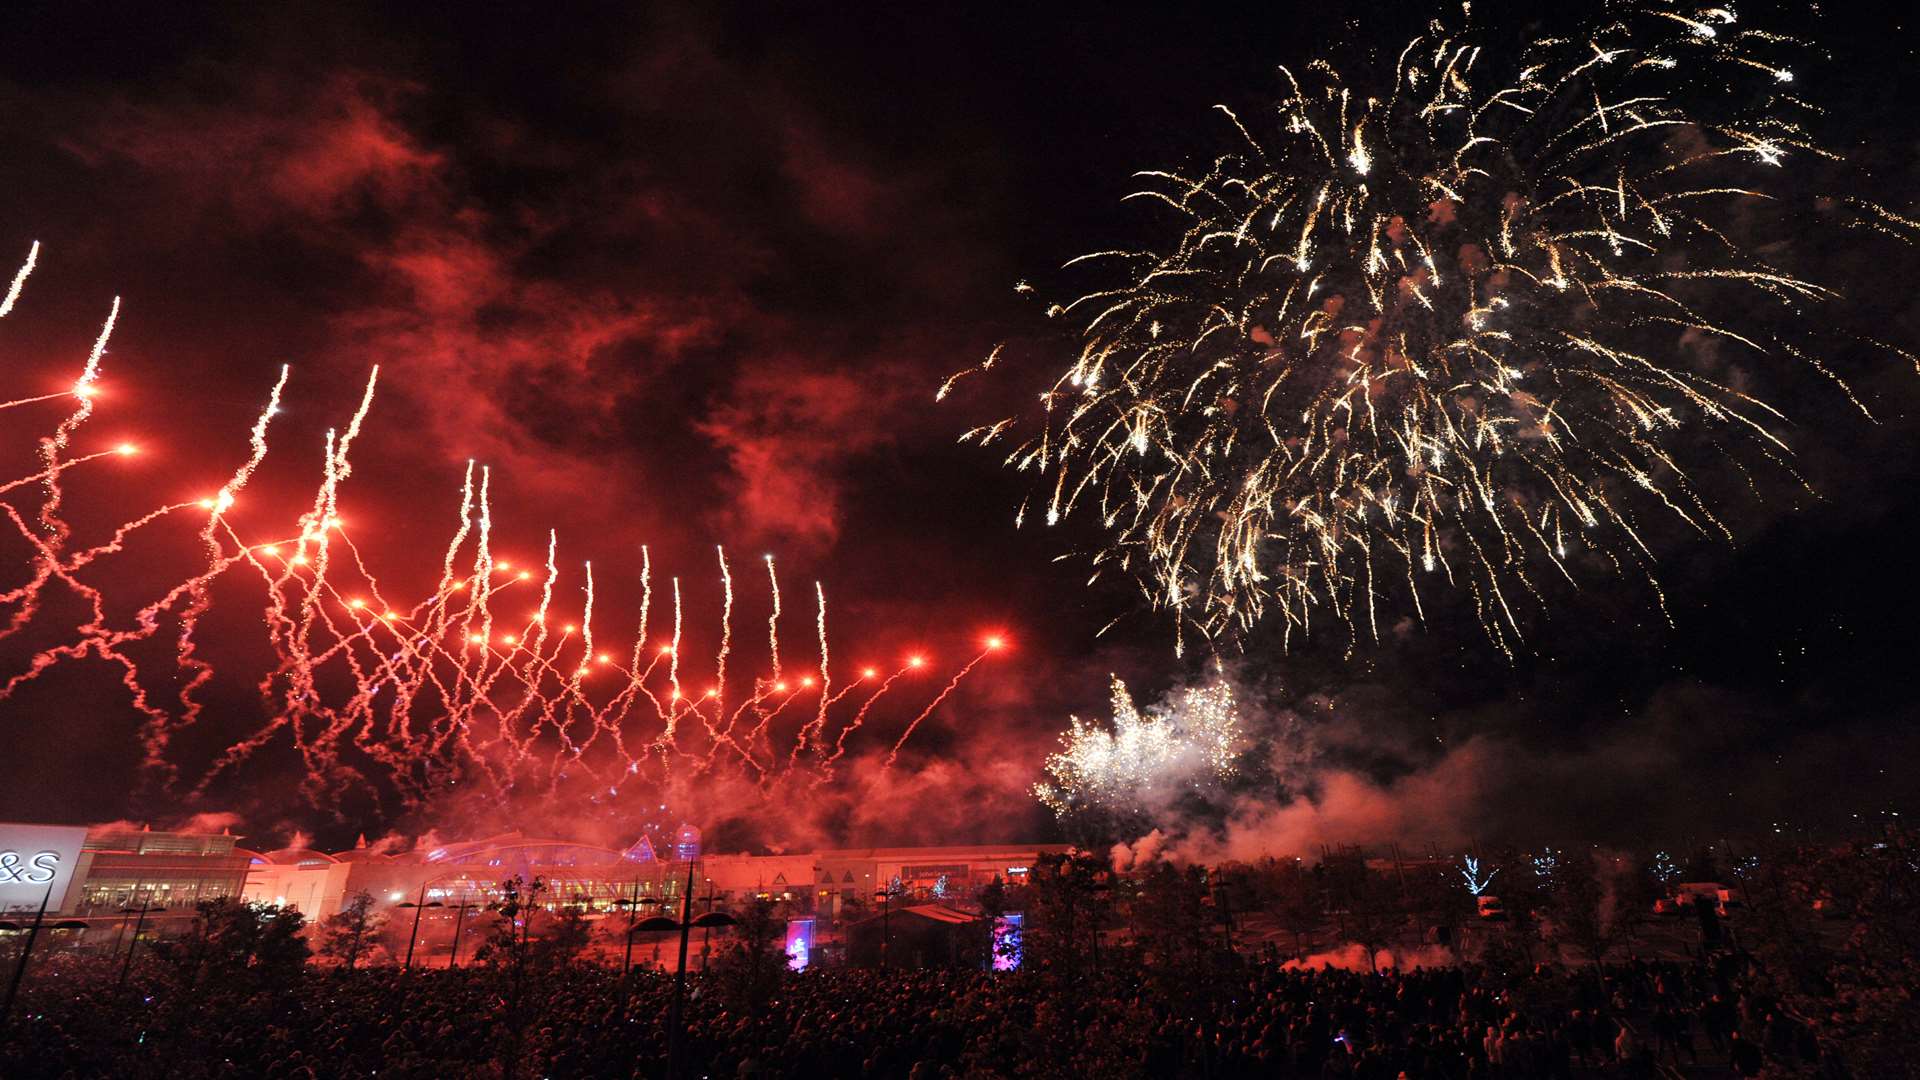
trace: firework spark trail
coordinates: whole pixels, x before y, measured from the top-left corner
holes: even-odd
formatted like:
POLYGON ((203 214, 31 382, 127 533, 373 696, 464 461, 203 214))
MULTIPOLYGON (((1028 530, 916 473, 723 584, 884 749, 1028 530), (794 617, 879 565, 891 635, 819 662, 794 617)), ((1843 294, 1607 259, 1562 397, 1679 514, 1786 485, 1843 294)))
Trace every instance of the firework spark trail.
MULTIPOLYGON (((284 742, 307 769, 300 789, 316 804, 334 803, 355 785, 378 783, 411 806, 432 798, 448 783, 477 780, 495 798, 519 788, 559 793, 562 781, 587 780, 614 795, 629 781, 665 782, 678 771, 737 768, 767 785, 799 771, 805 746, 819 747, 833 707, 873 678, 872 671, 833 690, 823 584, 816 583, 819 671, 790 681, 780 666, 780 584, 770 555, 767 674, 730 709, 723 703, 739 661, 732 648, 733 582, 724 549, 717 549, 723 600, 711 689, 691 695, 683 683, 686 601, 674 578, 674 626, 669 645, 650 645, 651 551, 642 546, 640 619, 628 667, 601 651, 593 621, 600 600, 591 561, 583 563, 581 622, 567 625, 554 604, 558 572, 557 534, 551 530, 538 607, 515 632, 500 633, 493 614, 507 589, 532 585, 532 572, 494 556, 488 470, 469 461, 461 481, 458 525, 440 558, 436 584, 423 598, 406 603, 385 587, 342 513, 342 486, 355 470, 351 451, 371 411, 379 372, 373 370, 349 422, 326 432, 320 480, 286 536, 264 542, 241 535, 229 513, 267 460, 267 433, 291 377, 284 366, 250 432, 248 454, 213 496, 164 505, 113 526, 107 539, 75 546, 54 492, 26 511, 0 498, 0 510, 30 548, 26 582, 0 591, 0 605, 15 604, 15 626, 61 634, 31 601, 52 582, 75 593, 88 615, 0 682, 0 703, 62 663, 96 659, 112 665, 137 715, 148 775, 170 791, 178 778, 176 735, 204 719, 201 697, 220 675, 208 651, 234 628, 215 618, 216 596, 257 580, 264 598, 250 622, 264 629, 270 659, 254 686, 264 713, 261 722, 212 755, 186 794, 197 799, 271 745, 284 742), (126 551, 131 537, 196 506, 206 512, 192 535, 197 554, 187 576, 134 603, 91 579, 126 551), (794 751, 783 769, 772 747, 777 724, 811 693, 818 706, 792 724, 794 751), (170 676, 142 671, 140 648, 171 630, 170 676), (156 697, 150 680, 167 680, 172 692, 156 697), (122 623, 109 617, 115 609, 132 611, 122 623), (471 571, 458 570, 471 547, 471 571), (682 734, 703 731, 706 745, 682 734)), ((131 447, 66 458, 65 447, 91 409, 92 393, 77 393, 82 405, 41 441, 42 469, 17 481, 0 481, 0 494, 37 489, 66 469, 131 447)), ((863 699, 833 749, 835 761, 896 678, 922 665, 918 657, 863 699)), ((114 320, 110 318, 77 389, 91 388, 114 320)), ((913 724, 926 719, 975 665, 968 664, 913 724)))
MULTIPOLYGON (((833 752, 823 760, 821 776, 816 782, 816 787, 831 775, 832 766, 845 754, 847 739, 863 725, 868 713, 874 705, 896 681, 920 665, 911 660, 888 676, 862 703, 854 715, 842 729, 836 739, 833 752)), ((863 675, 863 679, 871 678, 874 673, 870 668, 863 675)))
POLYGON ((63 460, 54 467, 32 475, 20 477, 0 485, 0 495, 11 490, 54 479, 64 472, 84 463, 112 456, 127 456, 130 452, 126 447, 116 447, 111 449, 99 451, 63 460))
MULTIPOLYGON (((26 260, 17 272, 4 298, 0 300, 0 318, 10 314, 19 299, 27 279, 35 267, 40 249, 40 244, 37 240, 32 242, 26 260)), ((0 405, 1 408, 26 402, 14 402, 0 405)), ((27 400, 46 400, 43 398, 27 400)))
POLYGON ((958 671, 941 691, 906 727, 890 751, 883 765, 883 770, 891 769, 901 750, 917 729, 952 693, 966 676, 983 660, 995 651, 991 645, 977 655, 958 671))
MULTIPOLYGON (((216 534, 225 513, 268 455, 267 429, 277 411, 290 374, 290 366, 283 365, 263 410, 250 431, 250 456, 215 494, 200 538, 207 557, 207 569, 188 582, 188 604, 181 613, 177 642, 177 662, 180 670, 191 674, 178 693, 183 710, 177 726, 185 729, 196 722, 203 707, 193 695, 213 677, 213 666, 196 658, 193 634, 199 619, 212 603, 208 587, 228 563, 216 534)), ((149 762, 163 761, 167 732, 149 732, 149 762), (153 752, 157 740, 161 753, 153 752)))
POLYGON ((646 545, 641 546, 642 559, 641 576, 642 597, 635 643, 633 664, 637 668, 641 651, 646 647, 648 640, 648 627, 652 595, 652 584, 650 548, 646 545))
POLYGON ((642 593, 640 609, 634 643, 629 662, 623 673, 629 678, 627 683, 609 706, 609 722, 612 726, 623 756, 632 762, 633 757, 625 752, 624 721, 639 698, 645 696, 653 706, 657 716, 660 712, 658 699, 646 689, 645 682, 658 662, 660 654, 656 652, 649 657, 643 669, 641 662, 648 645, 648 626, 652 595, 651 560, 649 546, 641 545, 642 562, 640 578, 642 593))
POLYGON ((709 764, 722 745, 733 750, 764 779, 770 776, 772 767, 777 764, 777 758, 764 767, 754 755, 754 748, 761 744, 772 721, 802 692, 798 689, 790 689, 785 682, 776 683, 770 680, 759 680, 751 698, 738 707, 728 716, 726 727, 714 735, 715 746, 709 755, 709 764), (746 734, 743 741, 733 736, 739 720, 751 710, 759 720, 746 734), (786 695, 771 709, 764 708, 764 702, 777 692, 786 695))
MULTIPOLYGON (((71 555, 65 561, 64 567, 66 574, 72 574, 101 557, 120 553, 131 534, 171 514, 197 507, 198 503, 190 501, 161 506, 139 517, 123 522, 116 526, 113 535, 106 541, 71 555)), ((6 594, 0 594, 0 602, 4 602, 6 594)))
MULTIPOLYGON (((838 758, 843 749, 848 729, 843 728, 834 753, 828 757, 823 732, 829 720, 829 711, 855 690, 872 679, 876 673, 870 667, 836 693, 827 694, 824 687, 820 696, 820 706, 814 718, 800 728, 788 764, 789 770, 798 764, 799 755, 810 745, 822 769, 822 777, 830 774, 829 766, 838 758)), ((849 722, 849 729, 864 719, 864 706, 849 722)), ((903 673, 911 668, 902 668, 903 673)))
POLYGON ((732 616, 734 601, 731 575, 723 547, 716 546, 723 597, 721 623, 721 636, 716 661, 716 685, 719 689, 715 704, 723 696, 726 683, 726 661, 731 649, 732 616))
POLYGON ((781 613, 781 600, 774 556, 770 553, 764 557, 768 573, 771 601, 771 611, 768 622, 768 636, 772 678, 778 680, 781 676, 781 664, 778 647, 778 624, 781 613))
POLYGON ((19 593, 16 608, 4 629, 0 629, 0 640, 16 632, 34 617, 38 610, 41 590, 57 571, 61 552, 71 530, 58 513, 64 495, 58 477, 66 466, 59 460, 74 431, 92 415, 94 387, 107 344, 118 318, 121 300, 115 296, 107 319, 72 392, 80 400, 76 409, 58 425, 53 433, 39 441, 38 449, 42 467, 40 477, 46 491, 37 516, 38 526, 47 539, 44 544, 36 541, 35 546, 40 555, 28 582, 19 593))
POLYGON ((827 723, 829 707, 838 699, 831 695, 830 657, 826 626, 826 604, 823 584, 816 581, 816 630, 819 647, 819 669, 820 691, 818 707, 814 717, 808 724, 803 724, 797 734, 793 749, 789 756, 789 768, 794 765, 803 749, 810 743, 818 749, 823 729, 827 723))
POLYGON ((669 666, 669 681, 672 693, 676 699, 683 696, 679 678, 683 621, 683 609, 680 582, 677 576, 672 579, 673 607, 674 612, 673 631, 668 648, 669 666))
MULTIPOLYGON (((466 464, 461 493, 460 524, 450 539, 443 558, 440 577, 435 594, 444 594, 457 588, 464 589, 466 583, 455 577, 455 560, 472 530, 475 492, 473 483, 474 461, 470 458, 466 464)), ((470 659, 472 640, 469 619, 461 628, 463 663, 470 659)), ((440 608, 440 620, 436 628, 437 633, 446 633, 453 615, 450 605, 440 608)), ((469 593, 467 611, 472 611, 472 599, 469 593)))
MULTIPOLYGON (((495 563, 490 549, 491 517, 489 496, 490 468, 483 466, 479 498, 479 516, 480 526, 476 549, 470 606, 467 615, 463 617, 462 628, 471 635, 473 614, 476 607, 479 611, 481 640, 490 643, 493 639, 493 622, 489 602, 491 598, 491 574, 495 563)), ((490 654, 483 650, 481 656, 483 664, 490 654)))
MULTIPOLYGON (((1521 599, 1544 606, 1540 572, 1573 580, 1582 568, 1632 567, 1662 597, 1640 507, 1702 533, 1732 538, 1684 466, 1693 455, 1784 462, 1783 413, 1703 367, 1689 340, 1712 340, 1786 370, 1809 369, 1871 415, 1833 369, 1832 290, 1775 268, 1774 249, 1740 242, 1789 192, 1769 192, 1787 159, 1834 160, 1800 126, 1816 109, 1790 93, 1789 38, 1738 27, 1730 10, 1697 13, 1656 2, 1611 7, 1588 31, 1503 47, 1499 23, 1433 24, 1388 70, 1344 72, 1322 60, 1285 79, 1279 101, 1246 119, 1222 105, 1227 145, 1197 168, 1145 172, 1138 198, 1176 216, 1180 233, 1153 250, 1097 252, 1068 263, 1105 268, 1111 284, 1049 309, 1078 339, 1078 355, 1044 395, 1038 428, 1005 462, 1041 475, 1015 521, 1038 509, 1050 525, 1085 507, 1109 539, 1092 563, 1137 578, 1148 601, 1207 638, 1239 634, 1276 615, 1288 641, 1320 612, 1375 641, 1392 581, 1423 621, 1422 583, 1431 575, 1469 593, 1484 630, 1509 653, 1522 632, 1521 599)), ((1918 232, 1907 218, 1859 200, 1845 200, 1867 228, 1906 244, 1918 232)), ((994 444, 1017 424, 1014 417, 968 431, 961 441, 994 444)), ((939 388, 992 365, 1000 350, 939 388)))
POLYGON ((594 584, 591 560, 584 562, 585 585, 585 598, 581 624, 583 657, 579 675, 584 677, 590 669, 586 666, 594 660, 595 655, 592 626, 594 603, 594 584))
POLYGON ((557 548, 557 530, 549 530, 545 569, 545 575, 542 580, 540 602, 529 628, 531 636, 527 650, 533 655, 527 662, 530 666, 537 662, 548 638, 548 616, 552 598, 553 587, 558 575, 556 560, 557 548))
POLYGON ((816 718, 813 738, 817 740, 826 720, 826 710, 833 699, 829 696, 832 685, 830 665, 830 651, 827 630, 827 608, 823 582, 816 581, 816 631, 819 648, 819 669, 821 704, 816 718))
MULTIPOLYGON (((129 704, 151 724, 164 721, 166 713, 151 702, 145 688, 139 681, 137 665, 110 641, 103 641, 105 616, 103 595, 96 589, 80 581, 62 567, 56 574, 88 602, 92 619, 78 628, 79 641, 43 650, 33 657, 28 668, 0 685, 0 702, 8 700, 18 688, 35 679, 61 661, 85 657, 89 651, 119 667, 121 684, 129 691, 129 704)), ((58 559, 10 503, 0 503, 0 507, 26 540, 48 561, 58 559)), ((148 521, 156 519, 172 509, 164 507, 116 529, 116 541, 148 521)))
MULTIPOLYGON (((320 603, 321 587, 331 566, 331 537, 338 527, 338 487, 351 473, 349 451, 374 401, 379 369, 377 365, 370 370, 362 398, 343 435, 330 428, 325 437, 322 479, 312 507, 299 518, 300 537, 295 558, 286 573, 303 585, 298 615, 284 641, 291 651, 282 652, 287 687, 281 707, 273 711, 284 713, 296 748, 308 768, 310 785, 320 783, 334 774, 336 762, 324 745, 316 749, 304 736, 301 722, 304 704, 318 700, 313 664, 301 661, 316 630, 338 638, 338 629, 320 603), (312 576, 310 582, 294 572, 293 565, 310 565, 312 576), (311 542, 315 554, 306 554, 311 542)), ((357 684, 364 685, 364 672, 356 655, 349 649, 344 655, 357 684)), ((326 720, 325 738, 337 737, 338 720, 326 720)), ((262 685, 263 691, 270 690, 277 673, 270 673, 262 685)), ((326 710, 315 709, 316 719, 325 720, 326 710)))
POLYGON ((36 404, 74 396, 71 390, 57 392, 0 402, 0 410, 36 404))

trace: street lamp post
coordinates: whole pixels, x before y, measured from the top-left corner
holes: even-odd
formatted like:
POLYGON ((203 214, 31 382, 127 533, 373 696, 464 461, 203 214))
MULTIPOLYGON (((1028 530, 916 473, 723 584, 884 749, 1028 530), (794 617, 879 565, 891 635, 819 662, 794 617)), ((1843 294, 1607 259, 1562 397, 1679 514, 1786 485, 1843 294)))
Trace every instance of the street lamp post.
POLYGON ((681 907, 682 911, 679 926, 680 933, 674 992, 670 1008, 669 1031, 668 1075, 671 1079, 679 1075, 679 1059, 689 940, 689 929, 692 917, 692 893, 696 862, 689 860, 681 907))
POLYGON ((412 908, 415 914, 410 933, 403 970, 410 970, 422 914, 426 908, 442 908, 446 906, 442 901, 425 902, 425 894, 427 886, 423 883, 420 890, 419 901, 402 903, 396 906, 402 908, 412 908))
POLYGON ((1105 907, 1111 895, 1111 886, 1103 873, 1095 881, 1092 888, 1093 899, 1091 919, 1093 925, 1092 948, 1092 964, 1094 973, 1097 980, 1100 970, 1100 950, 1101 940, 1104 935, 1105 907))
POLYGON ((629 916, 629 925, 625 940, 622 973, 623 979, 630 975, 632 948, 639 901, 639 892, 640 880, 637 874, 633 884, 632 897, 625 903, 629 916))
POLYGON ((641 931, 679 930, 680 936, 674 993, 668 1019, 669 1037, 667 1074, 670 1079, 680 1076, 680 1063, 687 962, 691 929, 697 926, 703 929, 736 925, 737 919, 724 912, 709 912, 696 918, 691 917, 694 864, 690 859, 682 903, 682 916, 679 922, 664 916, 656 916, 640 922, 637 929, 641 931))
POLYGON ((632 948, 634 939, 644 928, 638 925, 638 909, 643 906, 651 907, 667 904, 665 898, 639 897, 639 882, 637 878, 634 883, 634 895, 629 899, 621 899, 614 901, 615 906, 626 908, 629 914, 629 926, 627 930, 622 972, 624 977, 630 973, 632 948))
MULTIPOLYGON (((33 922, 25 928, 28 933, 3 1002, 0 1006, 0 1031, 4 1031, 25 973, 37 936, 43 927, 54 931, 85 930, 89 925, 82 920, 70 919, 59 921, 48 927, 43 924, 52 889, 50 884, 33 922)), ((23 928, 18 924, 6 921, 0 923, 0 927, 14 932, 23 928)))
POLYGON ((117 928, 114 943, 111 951, 117 952, 121 944, 125 943, 127 928, 131 920, 127 917, 134 911, 136 907, 141 905, 140 886, 136 884, 126 904, 118 909, 123 915, 117 928))
POLYGON ((883 900, 883 937, 880 961, 880 966, 884 971, 888 966, 888 956, 890 945, 890 901, 892 893, 891 885, 876 891, 876 899, 883 900))
POLYGON ((457 966, 458 951, 461 941, 461 932, 465 912, 482 906, 464 901, 454 906, 456 913, 456 923, 453 933, 452 947, 448 966, 450 971, 457 966))
POLYGON ((0 1006, 0 1030, 4 1030, 11 1013, 16 996, 22 981, 29 958, 44 918, 53 887, 51 882, 45 891, 37 913, 28 931, 28 935, 10 981, 4 1001, 0 1006))
POLYGON ((124 988, 144 924, 145 916, 149 913, 164 909, 157 906, 143 904, 136 907, 121 909, 125 912, 137 914, 132 938, 123 961, 117 984, 118 988, 124 988))
MULTIPOLYGON (((702 922, 697 918, 694 923, 703 927, 702 952, 701 956, 702 962, 701 971, 706 971, 710 962, 711 942, 711 927, 716 924, 709 922, 702 922)), ((703 898, 705 905, 705 914, 713 914, 714 902, 717 898, 712 880, 708 877, 708 894, 703 898)))

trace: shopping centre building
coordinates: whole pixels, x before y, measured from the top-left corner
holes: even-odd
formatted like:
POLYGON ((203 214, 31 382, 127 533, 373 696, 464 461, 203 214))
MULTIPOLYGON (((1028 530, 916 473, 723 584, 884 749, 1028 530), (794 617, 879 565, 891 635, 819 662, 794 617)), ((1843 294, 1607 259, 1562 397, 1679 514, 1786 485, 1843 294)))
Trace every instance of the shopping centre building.
POLYGON ((155 925, 190 918, 198 900, 241 894, 254 856, 238 848, 233 835, 155 831, 121 824, 95 827, 0 823, 0 912, 15 922, 44 908, 47 915, 90 922, 122 920, 127 908, 147 908, 146 919, 155 925))
POLYGON ((657 848, 644 839, 626 850, 516 833, 398 853, 358 846, 332 853, 299 847, 259 853, 238 847, 236 836, 135 829, 125 825, 88 827, 0 823, 0 912, 14 921, 45 906, 49 916, 94 921, 123 919, 125 909, 147 907, 158 922, 191 918, 196 901, 224 896, 295 907, 317 922, 364 891, 382 908, 416 902, 449 908, 489 902, 508 878, 539 879, 547 886, 542 901, 612 911, 617 900, 678 900, 692 869, 694 897, 704 905, 725 907, 757 896, 787 902, 789 911, 835 920, 856 899, 866 906, 885 887, 901 902, 968 897, 974 888, 996 878, 1017 883, 1041 854, 1067 850, 1062 846, 1026 844, 945 847, 840 849, 768 855, 704 853, 699 831, 686 825, 657 848))
POLYGON ((244 894, 248 900, 293 906, 315 919, 338 911, 354 896, 365 891, 381 906, 403 903, 485 904, 508 878, 543 881, 545 901, 611 911, 619 900, 678 900, 692 869, 694 897, 700 902, 723 907, 756 897, 787 901, 793 909, 833 919, 856 898, 867 902, 888 885, 903 900, 967 896, 977 886, 993 880, 1020 881, 1040 854, 1067 850, 1063 846, 1025 845, 842 849, 768 855, 703 853, 697 831, 685 826, 659 853, 645 840, 626 850, 512 833, 469 842, 393 854, 375 852, 363 845, 333 854, 307 849, 286 849, 256 856, 247 876, 244 894))

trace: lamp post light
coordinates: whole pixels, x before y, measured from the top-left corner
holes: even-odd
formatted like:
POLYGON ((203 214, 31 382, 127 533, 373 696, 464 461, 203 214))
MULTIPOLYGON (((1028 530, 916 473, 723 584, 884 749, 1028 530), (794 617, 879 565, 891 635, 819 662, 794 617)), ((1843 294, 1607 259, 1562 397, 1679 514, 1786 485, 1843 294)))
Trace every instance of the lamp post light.
MULTIPOLYGON (((710 962, 710 956, 711 924, 707 924, 703 931, 701 961, 701 971, 706 972, 710 962)), ((713 911, 716 895, 712 878, 706 878, 708 890, 704 900, 706 907, 705 913, 710 915, 713 911)), ((697 918, 696 925, 701 925, 697 918)))
POLYGON ((630 974, 633 941, 638 931, 638 909, 642 906, 657 906, 667 902, 663 899, 650 897, 644 898, 639 896, 640 881, 637 877, 633 884, 633 897, 618 899, 613 902, 615 906, 626 908, 629 915, 629 925, 626 934, 622 972, 623 978, 630 974))
POLYGON ((422 914, 426 908, 443 908, 447 905, 440 901, 425 902, 426 883, 420 888, 419 901, 399 903, 396 907, 414 910, 415 914, 410 933, 403 970, 410 970, 422 914))

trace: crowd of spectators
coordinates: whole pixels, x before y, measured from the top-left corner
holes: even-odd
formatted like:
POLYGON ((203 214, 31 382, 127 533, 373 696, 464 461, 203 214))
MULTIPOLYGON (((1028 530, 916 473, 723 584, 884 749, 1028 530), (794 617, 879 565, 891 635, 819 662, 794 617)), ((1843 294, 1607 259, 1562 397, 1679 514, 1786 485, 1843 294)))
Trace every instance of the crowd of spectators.
MULTIPOLYGON (((718 976, 694 974, 684 1020, 683 1076, 907 1077, 1127 1076, 1427 1078, 1698 1075, 1846 1075, 1839 1049, 1784 1011, 1744 961, 1724 952, 1710 960, 1502 971, 1473 966, 1377 973, 1291 967, 1274 958, 1234 960, 1189 992, 1177 992, 1123 964, 1066 983, 1038 972, 911 971, 839 968, 793 973, 750 1004, 731 996, 718 976)), ((114 969, 82 963, 50 964, 0 1037, 0 1075, 17 1080, 75 1077, 236 1077, 296 1080, 324 1077, 658 1077, 666 1075, 672 975, 572 966, 515 976, 500 968, 417 970, 300 967, 272 980, 205 980, 190 986, 156 964, 117 988, 114 969)))
POLYGON ((1737 933, 1723 933, 1711 905, 1697 903, 1698 947, 1638 949, 1619 877, 1607 888, 1572 864, 1533 902, 1509 906, 1510 920, 1474 931, 1474 942, 1393 952, 1395 930, 1422 925, 1419 883, 1343 871, 1335 858, 1310 871, 1275 863, 1267 887, 1237 890, 1235 874, 1156 866, 1122 883, 1081 853, 1038 864, 1017 899, 996 882, 978 891, 978 912, 942 950, 893 950, 893 967, 828 962, 790 973, 780 944, 785 923, 764 899, 735 909, 707 967, 686 977, 686 1006, 675 1022, 676 975, 644 966, 622 975, 580 909, 539 906, 540 883, 504 882, 460 968, 406 969, 409 950, 374 950, 364 904, 307 925, 300 912, 227 900, 203 901, 192 932, 94 953, 54 948, 34 957, 20 997, 0 1020, 0 1080, 427 1078, 756 1078, 1271 1077, 1498 1080, 1571 1077, 1920 1077, 1920 906, 1910 834, 1889 832, 1884 839, 1775 857, 1747 871, 1737 933), (1321 931, 1344 948, 1292 960, 1227 915, 1261 910, 1303 948, 1301 926, 1332 919, 1321 931), (1023 912, 1017 947, 991 932, 1007 910, 1023 912), (1374 970, 1371 958, 1397 955, 1401 968, 1374 970))

